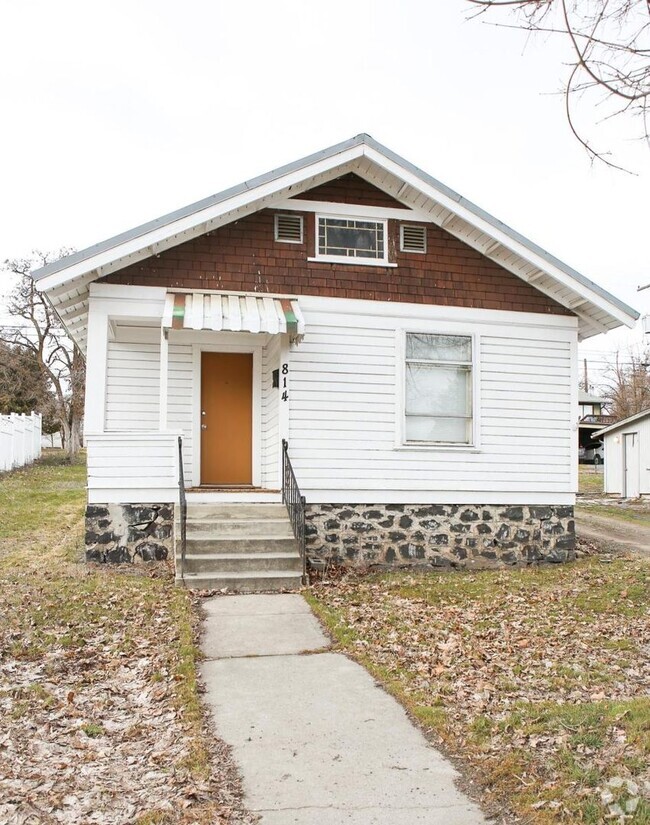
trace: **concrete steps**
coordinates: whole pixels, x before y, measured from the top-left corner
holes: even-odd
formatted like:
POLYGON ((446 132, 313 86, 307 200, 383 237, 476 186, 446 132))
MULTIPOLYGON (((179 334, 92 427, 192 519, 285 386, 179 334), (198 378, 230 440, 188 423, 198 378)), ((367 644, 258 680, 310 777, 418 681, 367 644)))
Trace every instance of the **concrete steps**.
MULTIPOLYGON (((186 550, 182 581, 189 588, 227 590, 240 593, 247 593, 298 589, 301 585, 302 565, 298 544, 294 537, 286 509, 283 504, 256 503, 236 504, 192 503, 188 505, 187 518, 186 550)), ((176 530, 176 559, 177 581, 181 580, 180 572, 181 564, 180 522, 177 517, 176 530)))
POLYGON ((246 572, 236 572, 205 574, 186 574, 184 578, 184 585, 191 589, 223 590, 227 589, 237 593, 258 593, 262 592, 296 590, 301 587, 301 576, 291 571, 250 571, 246 572))

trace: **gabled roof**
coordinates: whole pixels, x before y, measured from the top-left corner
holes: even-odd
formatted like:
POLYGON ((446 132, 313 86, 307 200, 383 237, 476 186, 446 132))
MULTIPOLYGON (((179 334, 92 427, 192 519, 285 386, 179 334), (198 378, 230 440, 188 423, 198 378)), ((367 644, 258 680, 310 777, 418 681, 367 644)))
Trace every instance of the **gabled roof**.
POLYGON ((625 426, 636 421, 643 419, 650 415, 650 409, 648 409, 621 420, 592 434, 592 438, 600 438, 606 434, 608 434, 625 426))
POLYGON ((39 289, 47 294, 74 339, 83 349, 87 324, 88 287, 92 281, 273 204, 351 172, 380 188, 411 209, 414 219, 433 222, 578 315, 580 336, 584 338, 624 325, 632 327, 639 314, 593 282, 443 184, 365 134, 353 138, 187 206, 47 265, 33 273, 39 289))

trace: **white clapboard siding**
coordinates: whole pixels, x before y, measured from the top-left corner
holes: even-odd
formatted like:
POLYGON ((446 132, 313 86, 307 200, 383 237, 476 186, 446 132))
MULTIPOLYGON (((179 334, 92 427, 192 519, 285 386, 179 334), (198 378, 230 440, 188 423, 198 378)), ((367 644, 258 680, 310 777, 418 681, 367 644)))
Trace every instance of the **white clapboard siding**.
MULTIPOLYGON (((263 487, 278 488, 281 430, 288 433, 292 462, 302 490, 309 501, 352 501, 400 502, 412 500, 484 501, 570 501, 576 474, 572 464, 576 448, 576 331, 571 319, 503 313, 503 323, 490 313, 430 308, 365 302, 339 301, 305 296, 300 299, 306 322, 305 338, 284 357, 281 336, 269 336, 261 350, 260 437, 256 459, 263 487), (477 443, 466 449, 409 446, 401 444, 402 331, 411 329, 473 334, 477 356, 475 410, 477 418, 477 443), (273 371, 280 368, 281 357, 289 361, 288 404, 280 403, 282 389, 272 388, 273 371), (439 327, 435 313, 443 313, 439 327)), ((147 334, 123 333, 108 346, 106 409, 106 429, 116 435, 124 432, 126 445, 114 455, 115 442, 95 443, 89 462, 89 475, 98 490, 119 491, 121 468, 126 486, 149 489, 158 475, 168 485, 177 455, 174 434, 157 444, 161 451, 131 438, 140 432, 147 437, 159 428, 159 331, 151 329, 147 334)), ((198 352, 204 344, 214 349, 227 333, 188 332, 185 338, 169 335, 167 427, 170 433, 182 433, 186 485, 199 484, 193 474, 199 465, 194 439, 197 426, 198 352)))
MULTIPOLYGON (((353 501, 355 491, 374 492, 377 501, 390 501, 391 491, 435 491, 456 492, 460 502, 464 492, 479 495, 482 490, 493 496, 502 493, 505 502, 512 493, 571 494, 573 481, 571 461, 575 419, 572 395, 573 372, 571 331, 559 328, 510 328, 505 332, 481 329, 476 339, 479 350, 477 411, 479 415, 479 442, 473 450, 410 448, 398 443, 398 395, 403 367, 398 362, 398 330, 410 327, 400 319, 385 318, 385 328, 377 328, 376 316, 366 327, 361 317, 357 329, 342 322, 333 313, 306 312, 307 329, 305 341, 291 352, 290 440, 292 460, 299 482, 309 501, 329 491, 349 491, 353 501)), ((468 323, 467 333, 475 332, 468 323)))
MULTIPOLYGON (((135 328, 120 331, 119 341, 109 342, 108 349, 106 406, 106 432, 151 432, 159 430, 159 344, 156 340, 157 330, 135 328)), ((195 459, 194 410, 197 388, 195 384, 195 352, 191 342, 170 341, 168 351, 167 427, 169 431, 181 434, 183 439, 183 464, 186 486, 190 487, 199 483, 194 477, 195 459)), ((278 487, 280 450, 279 433, 279 391, 272 388, 272 371, 279 368, 280 336, 273 336, 262 350, 262 373, 261 402, 262 408, 261 463, 262 485, 269 487, 278 487)))
POLYGON ((86 436, 88 475, 89 503, 109 500, 159 503, 176 501, 178 496, 178 468, 176 435, 168 433, 113 432, 100 434, 90 434, 86 436))
POLYGON ((106 431, 150 431, 159 429, 159 404, 160 346, 158 342, 149 342, 120 340, 108 342, 105 426, 106 431))

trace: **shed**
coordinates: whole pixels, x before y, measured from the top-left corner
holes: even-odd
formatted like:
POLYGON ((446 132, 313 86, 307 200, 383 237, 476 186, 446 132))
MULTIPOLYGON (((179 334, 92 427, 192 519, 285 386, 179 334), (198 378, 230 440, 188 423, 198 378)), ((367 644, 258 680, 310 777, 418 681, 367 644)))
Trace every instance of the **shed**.
POLYGON ((627 498, 635 498, 650 494, 650 408, 619 421, 594 433, 594 438, 604 438, 605 460, 604 489, 605 494, 617 495, 627 498))

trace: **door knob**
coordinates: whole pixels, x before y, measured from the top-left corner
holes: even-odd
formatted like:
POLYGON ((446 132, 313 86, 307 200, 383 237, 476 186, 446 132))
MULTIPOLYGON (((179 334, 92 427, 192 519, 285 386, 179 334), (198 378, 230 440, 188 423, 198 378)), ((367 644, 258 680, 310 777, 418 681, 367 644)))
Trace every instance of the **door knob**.
POLYGON ((202 424, 201 427, 202 430, 206 430, 207 429, 207 425, 206 424, 202 424))

